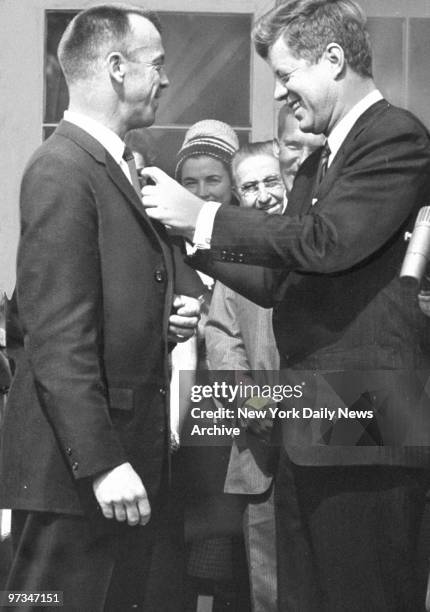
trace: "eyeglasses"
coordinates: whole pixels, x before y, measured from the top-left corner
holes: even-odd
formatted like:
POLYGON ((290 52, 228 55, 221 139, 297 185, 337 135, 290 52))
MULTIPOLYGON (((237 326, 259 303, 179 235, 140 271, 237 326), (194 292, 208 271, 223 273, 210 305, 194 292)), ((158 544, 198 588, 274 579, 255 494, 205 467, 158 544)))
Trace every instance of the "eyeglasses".
POLYGON ((263 185, 265 189, 269 191, 277 188, 283 184, 281 178, 278 174, 277 176, 270 176, 265 178, 260 181, 254 181, 246 183, 239 187, 239 191, 245 196, 253 196, 257 194, 260 190, 260 186, 263 185))

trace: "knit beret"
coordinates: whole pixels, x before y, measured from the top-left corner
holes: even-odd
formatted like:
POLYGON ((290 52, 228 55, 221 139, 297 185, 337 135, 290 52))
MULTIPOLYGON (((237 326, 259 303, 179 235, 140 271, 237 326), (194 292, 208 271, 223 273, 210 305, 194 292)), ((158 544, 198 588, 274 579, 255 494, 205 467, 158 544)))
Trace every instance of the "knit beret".
POLYGON ((187 130, 182 146, 177 155, 177 163, 175 173, 176 180, 180 180, 183 163, 190 157, 205 155, 219 160, 224 163, 229 168, 233 156, 239 147, 239 142, 236 134, 232 128, 226 123, 216 120, 203 120, 196 123, 187 130))

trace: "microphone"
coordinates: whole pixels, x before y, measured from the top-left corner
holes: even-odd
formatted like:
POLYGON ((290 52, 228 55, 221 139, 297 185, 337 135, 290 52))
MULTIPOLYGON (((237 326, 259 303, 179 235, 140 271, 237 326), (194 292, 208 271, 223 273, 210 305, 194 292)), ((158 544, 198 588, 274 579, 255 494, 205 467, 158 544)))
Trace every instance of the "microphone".
POLYGON ((424 206, 419 210, 413 231, 410 237, 409 243, 400 273, 400 278, 403 282, 419 286, 425 273, 427 266, 430 261, 430 206, 424 206))

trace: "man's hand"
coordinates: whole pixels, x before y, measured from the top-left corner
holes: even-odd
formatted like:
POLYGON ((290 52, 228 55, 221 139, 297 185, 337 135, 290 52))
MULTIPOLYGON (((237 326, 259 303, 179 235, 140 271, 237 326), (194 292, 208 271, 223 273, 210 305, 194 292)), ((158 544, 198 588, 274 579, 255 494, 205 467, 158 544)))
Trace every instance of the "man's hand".
POLYGON ((142 202, 148 215, 152 218, 160 221, 167 226, 171 233, 179 234, 187 238, 192 241, 194 235, 195 227, 198 215, 204 203, 202 200, 192 194, 160 169, 155 167, 147 167, 141 172, 141 176, 152 179, 155 185, 146 185, 141 189, 142 197, 142 202))
POLYGON ((172 342, 184 342, 194 335, 200 316, 200 303, 198 299, 192 297, 181 295, 175 295, 173 301, 173 308, 176 312, 169 317, 168 339, 172 342))
POLYGON ((126 521, 130 526, 141 525, 146 525, 150 519, 151 511, 150 506, 145 488, 140 478, 133 468, 129 463, 124 463, 94 479, 93 486, 93 490, 104 516, 109 519, 115 518, 118 521, 122 522, 126 521))

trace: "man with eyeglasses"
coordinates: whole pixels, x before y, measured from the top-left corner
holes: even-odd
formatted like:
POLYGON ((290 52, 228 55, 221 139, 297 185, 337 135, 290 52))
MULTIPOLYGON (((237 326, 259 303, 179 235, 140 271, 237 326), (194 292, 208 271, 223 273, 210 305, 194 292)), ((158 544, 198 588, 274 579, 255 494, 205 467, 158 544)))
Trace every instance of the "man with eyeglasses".
POLYGON ((262 143, 251 143, 242 147, 235 155, 232 162, 232 168, 235 187, 240 198, 240 205, 246 208, 254 208, 262 210, 268 214, 283 214, 285 206, 285 188, 280 174, 279 161, 274 157, 272 140, 262 143))
MULTIPOLYGON (((247 495, 243 517, 243 530, 246 546, 252 608, 254 612, 277 612, 276 545, 273 494, 273 454, 269 444, 273 420, 266 418, 241 423, 245 428, 240 442, 234 440, 224 489, 226 493, 247 495)), ((246 377, 251 370, 266 371, 264 382, 270 384, 279 368, 279 358, 273 333, 271 310, 263 309, 218 281, 214 289, 206 327, 206 343, 208 364, 211 370, 242 371, 246 377)), ((240 201, 240 206, 262 210, 269 215, 281 215, 286 205, 285 188, 281 179, 279 163, 273 152, 273 141, 244 144, 235 154, 231 163, 234 186, 240 201)), ((253 385, 252 376, 246 382, 253 385)))
MULTIPOLYGON (((198 300, 202 287, 194 271, 185 265, 179 252, 173 248, 162 225, 150 221, 142 208, 136 168, 123 140, 127 130, 152 125, 163 90, 168 86, 159 22, 155 14, 126 5, 104 5, 81 12, 71 22, 61 38, 58 55, 71 94, 69 108, 56 131, 35 153, 26 168, 21 188, 21 235, 17 265, 17 292, 10 313, 21 335, 10 349, 17 369, 2 425, 0 493, 2 507, 11 508, 14 557, 6 589, 23 595, 26 609, 53 602, 69 610, 96 612, 136 609, 161 610, 160 598, 144 604, 154 539, 166 540, 176 528, 175 538, 181 539, 181 525, 170 524, 167 513, 169 484, 168 367, 169 342, 192 336, 198 319, 198 300), (47 592, 37 599, 34 592, 47 592)), ((171 589, 181 574, 181 567, 168 568, 165 562, 163 589, 177 604, 181 595, 171 589)), ((5 600, 20 607, 22 599, 5 600)))
POLYGON ((430 411, 428 391, 430 364, 430 322, 419 310, 415 290, 400 284, 399 273, 405 251, 404 234, 412 229, 419 208, 428 203, 430 191, 430 140, 426 129, 413 114, 391 105, 376 88, 372 75, 372 59, 365 15, 353 0, 285 0, 257 22, 253 34, 257 52, 268 62, 276 79, 275 98, 288 104, 303 131, 326 135, 327 145, 308 158, 297 174, 286 212, 282 217, 265 215, 255 210, 207 209, 158 170, 148 172, 159 184, 143 188, 143 202, 151 216, 174 228, 200 246, 198 266, 261 304, 274 307, 274 331, 286 378, 302 388, 303 410, 297 417, 280 419, 283 441, 277 475, 280 609, 323 612, 417 610, 423 606, 424 590, 418 581, 416 546, 430 475, 430 411), (305 419, 304 406, 313 413, 305 419), (333 419, 323 411, 333 408, 333 419))

